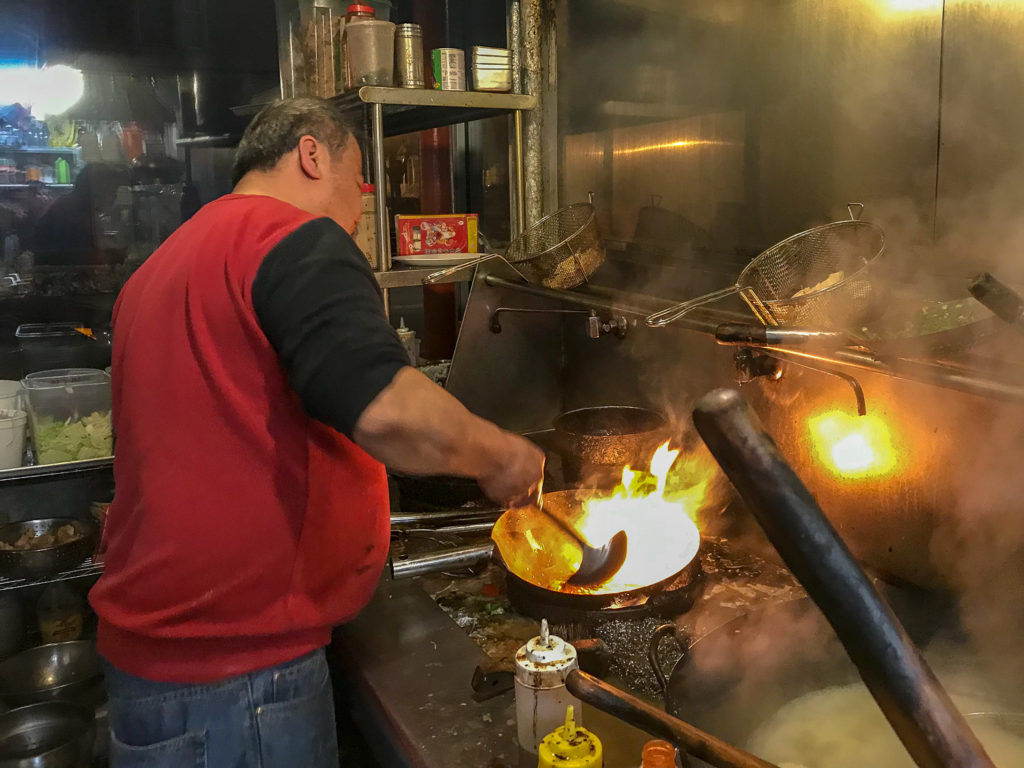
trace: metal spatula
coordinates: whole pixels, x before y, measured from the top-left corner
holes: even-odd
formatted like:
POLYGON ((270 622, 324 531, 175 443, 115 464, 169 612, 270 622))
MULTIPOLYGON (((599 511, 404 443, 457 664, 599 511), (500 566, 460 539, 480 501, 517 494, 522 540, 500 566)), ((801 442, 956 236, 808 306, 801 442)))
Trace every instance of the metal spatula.
POLYGON ((538 509, 542 512, 564 532, 576 541, 582 552, 581 564, 575 574, 568 579, 568 583, 578 586, 594 586, 604 583, 617 573, 624 563, 627 552, 627 536, 624 530, 620 530, 610 538, 608 542, 598 547, 593 547, 587 543, 576 529, 545 506, 542 499, 537 502, 538 509))

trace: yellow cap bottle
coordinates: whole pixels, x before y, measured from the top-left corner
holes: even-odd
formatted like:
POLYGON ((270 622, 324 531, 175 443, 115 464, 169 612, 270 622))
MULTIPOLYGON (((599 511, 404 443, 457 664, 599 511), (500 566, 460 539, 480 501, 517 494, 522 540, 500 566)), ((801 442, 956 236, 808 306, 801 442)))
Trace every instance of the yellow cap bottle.
POLYGON ((603 768, 603 754, 601 742, 595 735, 583 728, 576 726, 573 706, 568 706, 566 714, 565 724, 546 736, 539 746, 538 768, 603 768))

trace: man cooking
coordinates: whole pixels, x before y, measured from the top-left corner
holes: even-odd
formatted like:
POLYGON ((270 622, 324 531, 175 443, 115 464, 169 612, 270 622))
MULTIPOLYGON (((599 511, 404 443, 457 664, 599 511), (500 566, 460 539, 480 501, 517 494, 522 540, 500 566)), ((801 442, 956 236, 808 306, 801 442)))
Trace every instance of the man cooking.
POLYGON ((118 298, 113 318, 113 416, 117 432, 116 497, 106 522, 106 570, 89 597, 100 620, 97 644, 108 665, 112 766, 318 767, 338 766, 332 697, 324 653, 333 626, 352 619, 368 601, 383 568, 390 534, 385 465, 406 473, 463 475, 475 478, 490 497, 506 505, 538 497, 544 456, 533 444, 471 414, 460 403, 408 365, 408 358, 384 314, 380 291, 365 258, 349 236, 361 216, 361 150, 334 104, 316 99, 295 99, 272 104, 253 119, 236 151, 234 192, 207 205, 173 234, 130 279, 118 298))

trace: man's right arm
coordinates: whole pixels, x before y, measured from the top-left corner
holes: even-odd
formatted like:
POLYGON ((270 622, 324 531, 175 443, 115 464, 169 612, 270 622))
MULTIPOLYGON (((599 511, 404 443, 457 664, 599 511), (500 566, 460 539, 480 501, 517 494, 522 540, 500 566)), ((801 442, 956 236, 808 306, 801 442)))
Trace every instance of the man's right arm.
POLYGON ((353 437, 359 445, 388 466, 405 473, 462 475, 475 478, 489 497, 510 506, 535 500, 539 494, 544 465, 544 453, 531 442, 472 414, 456 399, 415 369, 405 368, 397 373, 393 380, 366 408, 356 423, 353 437))
POLYGON ((379 289, 363 255, 337 224, 321 219, 303 225, 272 249, 259 269, 252 286, 252 300, 263 331, 277 352, 306 413, 343 433, 388 467, 412 474, 446 474, 473 477, 496 502, 509 504, 537 496, 543 472, 543 453, 530 442, 470 413, 460 402, 409 366, 402 346, 384 314, 379 289))

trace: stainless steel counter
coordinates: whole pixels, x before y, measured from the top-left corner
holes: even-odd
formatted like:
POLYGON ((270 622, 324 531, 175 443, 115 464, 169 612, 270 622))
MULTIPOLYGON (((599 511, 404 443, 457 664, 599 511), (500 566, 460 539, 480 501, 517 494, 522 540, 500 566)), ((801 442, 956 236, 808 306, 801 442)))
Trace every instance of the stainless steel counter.
MULTIPOLYGON (((511 691, 481 704, 473 701, 470 682, 475 667, 488 659, 481 649, 453 622, 415 580, 394 582, 385 576, 370 604, 355 621, 337 630, 332 648, 333 661, 345 670, 352 717, 368 741, 378 763, 389 768, 534 768, 537 759, 518 749, 514 716, 514 695, 511 691)), ((632 768, 639 764, 641 746, 650 736, 590 708, 584 708, 585 725, 603 740, 606 768, 632 768)))

